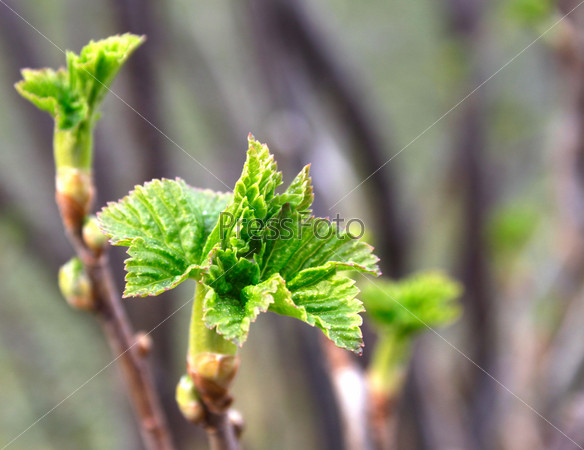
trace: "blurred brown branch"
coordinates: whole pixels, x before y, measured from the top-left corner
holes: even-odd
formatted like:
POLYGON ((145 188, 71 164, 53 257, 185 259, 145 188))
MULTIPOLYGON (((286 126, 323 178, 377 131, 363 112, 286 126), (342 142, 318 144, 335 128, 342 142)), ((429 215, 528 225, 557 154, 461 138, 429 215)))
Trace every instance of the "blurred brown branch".
POLYGON ((152 374, 144 353, 137 344, 137 337, 133 331, 115 288, 111 271, 105 255, 98 255, 86 247, 81 237, 71 234, 70 236, 77 253, 82 260, 92 284, 96 305, 95 312, 113 353, 115 357, 114 361, 119 362, 125 377, 126 385, 136 413, 139 419, 140 429, 144 444, 149 449, 170 450, 174 448, 161 405, 160 406, 152 374))
MULTIPOLYGON (((467 318, 467 333, 470 346, 467 351, 474 362, 492 375, 497 372, 496 305, 485 230, 491 206, 490 189, 488 182, 490 172, 485 133, 487 119, 484 88, 470 95, 456 110, 458 121, 455 143, 457 171, 460 175, 460 186, 462 193, 461 256, 461 278, 465 287, 464 300, 464 313, 467 318)), ((470 92, 483 81, 482 44, 484 38, 482 24, 486 2, 479 0, 464 2, 457 0, 446 0, 444 4, 450 34, 460 43, 467 66, 466 73, 465 91, 470 92)), ((473 367, 468 388, 471 431, 477 447, 492 447, 495 437, 493 433, 495 400, 497 391, 494 382, 473 367)))

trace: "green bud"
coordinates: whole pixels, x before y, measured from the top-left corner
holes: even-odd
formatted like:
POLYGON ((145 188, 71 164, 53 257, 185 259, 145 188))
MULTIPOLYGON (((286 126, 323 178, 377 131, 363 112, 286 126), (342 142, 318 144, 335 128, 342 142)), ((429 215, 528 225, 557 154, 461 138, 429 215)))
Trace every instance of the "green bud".
POLYGON ((189 421, 195 423, 199 423, 204 420, 205 412, 190 376, 185 375, 181 377, 176 389, 176 400, 180 410, 185 418, 189 421))
POLYGON ((82 263, 79 258, 73 258, 68 262, 62 266, 59 272, 59 286, 62 294, 70 305, 74 308, 82 310, 94 310, 95 304, 90 280, 85 271, 82 263))
POLYGON ((87 170, 70 167, 62 167, 57 169, 56 182, 56 198, 64 224, 70 231, 80 231, 83 223, 90 209, 94 194, 94 190, 91 172, 87 170))
POLYGON ((107 239, 100 228, 96 216, 91 216, 86 219, 82 232, 83 239, 88 248, 92 250, 97 254, 101 254, 107 242, 107 239))
POLYGON ((196 355, 192 360, 192 368, 199 376, 209 380, 211 380, 220 385, 226 387, 230 384, 237 371, 239 358, 237 356, 206 352, 196 355))
POLYGON ((198 392, 209 409, 217 413, 221 413, 227 410, 232 401, 229 391, 231 383, 237 372, 239 364, 239 357, 236 355, 230 355, 218 353, 203 352, 195 355, 189 355, 187 358, 187 370, 198 392))

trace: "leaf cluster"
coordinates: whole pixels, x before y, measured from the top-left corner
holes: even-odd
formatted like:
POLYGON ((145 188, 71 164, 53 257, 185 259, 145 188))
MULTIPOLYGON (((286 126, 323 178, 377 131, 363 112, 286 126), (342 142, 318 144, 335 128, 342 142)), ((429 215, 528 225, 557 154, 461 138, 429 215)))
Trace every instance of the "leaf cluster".
POLYGON ((79 55, 69 51, 67 53, 67 67, 56 70, 50 69, 24 69, 22 73, 23 79, 15 85, 18 92, 40 109, 48 112, 55 120, 56 128, 60 130, 68 130, 80 125, 84 121, 91 122, 96 118, 95 112, 120 68, 136 48, 144 41, 143 37, 137 36, 129 33, 97 41, 92 41, 82 49, 79 55))
POLYGON ((437 272, 428 272, 418 274, 403 280, 395 281, 384 279, 363 286, 361 297, 366 307, 368 315, 381 333, 390 334, 400 339, 407 339, 424 330, 428 327, 444 326, 453 322, 460 316, 461 308, 457 301, 462 292, 462 286, 444 274, 437 272))
POLYGON ((372 247, 358 240, 326 219, 316 218, 310 215, 313 193, 307 165, 283 192, 278 192, 283 177, 267 147, 250 136, 246 162, 232 194, 220 193, 192 188, 181 180, 155 180, 139 187, 117 203, 110 203, 98 216, 102 228, 113 244, 129 246, 125 296, 157 295, 189 278, 197 279, 206 291, 203 308, 205 325, 240 346, 245 342, 251 324, 260 313, 268 311, 293 317, 319 328, 338 346, 359 352, 362 345, 361 326, 363 306, 356 296, 359 291, 345 272, 351 270, 378 275, 377 258, 371 253, 372 247), (253 234, 246 224, 255 223, 253 234))

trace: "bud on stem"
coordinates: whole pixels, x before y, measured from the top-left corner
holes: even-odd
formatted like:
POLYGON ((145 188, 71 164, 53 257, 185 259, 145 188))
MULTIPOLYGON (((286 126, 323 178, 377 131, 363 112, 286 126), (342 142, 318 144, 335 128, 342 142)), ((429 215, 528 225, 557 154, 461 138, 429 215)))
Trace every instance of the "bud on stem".
POLYGON ((187 374, 181 377, 176 389, 176 400, 180 410, 184 417, 189 421, 193 423, 201 423, 205 417, 205 412, 193 383, 192 379, 187 374))
POLYGON ((144 357, 148 355, 152 350, 153 343, 151 338, 148 333, 142 332, 138 332, 135 336, 135 342, 140 356, 144 357))
POLYGON ((82 120, 77 126, 70 129, 60 129, 55 126, 54 137, 54 150, 56 170, 56 198, 64 224, 69 231, 80 233, 85 219, 91 207, 94 195, 94 190, 91 165, 92 161, 93 143, 91 119, 82 120))
POLYGON ((96 217, 93 216, 88 217, 83 226, 82 232, 83 240, 87 246, 89 248, 98 256, 102 253, 107 243, 107 239, 100 228, 96 217))
POLYGON ((94 192, 92 177, 89 171, 68 167, 57 169, 56 182, 56 199, 64 224, 69 231, 78 232, 81 230, 85 218, 89 212, 92 203, 94 192))
POLYGON ((85 271, 82 263, 79 258, 72 258, 69 262, 62 266, 59 272, 59 286, 62 294, 70 305, 74 308, 82 310, 93 310, 95 306, 94 298, 91 283, 85 271))

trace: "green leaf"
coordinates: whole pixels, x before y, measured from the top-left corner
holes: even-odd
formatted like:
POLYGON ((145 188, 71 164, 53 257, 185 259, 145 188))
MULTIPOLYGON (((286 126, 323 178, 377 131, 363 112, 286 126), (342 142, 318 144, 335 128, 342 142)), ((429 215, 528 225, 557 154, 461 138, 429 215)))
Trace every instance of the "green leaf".
POLYGON ((317 327, 338 346, 359 352, 362 345, 360 332, 362 304, 356 297, 358 290, 351 279, 339 272, 355 270, 379 276, 378 258, 372 254, 372 247, 358 240, 328 220, 309 216, 313 195, 308 166, 303 169, 283 193, 275 192, 282 183, 282 175, 267 147, 250 136, 246 162, 232 196, 195 193, 182 182, 158 181, 139 187, 125 199, 106 208, 99 217, 102 227, 116 245, 128 245, 131 258, 125 263, 128 271, 125 295, 153 295, 175 286, 188 277, 198 278, 206 292, 201 298, 201 312, 205 325, 232 342, 242 345, 247 338, 251 324, 259 314, 268 310, 295 318, 317 327))
POLYGON ((345 276, 337 275, 288 290, 283 279, 278 275, 273 275, 271 279, 277 278, 280 283, 278 294, 274 296, 275 302, 269 307, 270 311, 298 319, 312 326, 317 326, 330 339, 338 346, 360 354, 363 345, 360 327, 362 323, 362 317, 358 314, 364 311, 363 305, 355 296, 360 292, 354 285, 354 280, 345 276))
POLYGON ((273 301, 273 294, 277 287, 272 279, 259 284, 259 270, 258 265, 244 258, 237 258, 232 250, 223 251, 219 250, 213 259, 213 264, 208 272, 203 277, 204 285, 209 288, 205 298, 204 311, 204 319, 208 328, 215 328, 218 333, 239 345, 245 342, 251 324, 261 312, 265 312, 273 301))
POLYGON ((303 217, 309 216, 311 212, 311 207, 313 200, 313 190, 309 173, 310 165, 306 165, 303 169, 294 179, 286 191, 282 194, 275 196, 271 203, 272 212, 286 205, 287 203, 292 211, 296 211, 303 217))
POLYGON ((217 222, 219 214, 230 199, 230 194, 225 194, 191 188, 182 180, 175 181, 163 179, 150 182, 142 186, 136 186, 135 190, 118 202, 111 203, 97 215, 100 225, 113 244, 127 246, 130 257, 126 262, 127 269, 125 296, 136 296, 157 295, 164 291, 174 287, 189 277, 197 274, 205 265, 202 252, 203 247, 213 225, 217 222))
POLYGON ((262 262, 262 275, 267 276, 277 272, 282 274, 283 278, 293 285, 304 283, 308 277, 315 279, 323 278, 339 270, 354 270, 369 273, 376 276, 381 274, 377 265, 379 259, 371 253, 373 248, 367 244, 358 240, 326 219, 310 217, 305 221, 299 212, 291 210, 290 206, 284 205, 278 218, 273 224, 274 236, 268 236, 262 262))
MULTIPOLYGON (((17 83, 15 87, 20 94, 40 109, 49 112, 54 119, 58 130, 67 130, 73 128, 85 120, 91 123, 96 119, 96 110, 120 68, 136 48, 144 41, 143 37, 127 34, 119 36, 114 36, 96 42, 92 41, 82 49, 80 56, 72 52, 67 52, 67 70, 63 69, 56 71, 49 69, 32 70, 27 68, 22 71, 23 80, 17 83)), ((90 126, 87 132, 91 132, 90 126)))
POLYGON ((235 186, 233 198, 223 214, 230 219, 217 223, 205 248, 205 253, 209 253, 214 247, 219 246, 223 249, 232 248, 237 248, 239 253, 249 252, 249 236, 239 234, 237 230, 244 220, 248 223, 267 219, 271 202, 274 198, 275 190, 282 182, 281 173, 277 172, 276 164, 266 145, 262 145, 249 134, 248 139, 248 150, 246 160, 240 177, 235 186))
POLYGON ((229 251, 229 263, 220 259, 226 255, 218 251, 218 260, 212 267, 213 276, 204 278, 207 285, 213 282, 229 284, 230 288, 213 289, 214 293, 207 296, 204 307, 207 325, 226 337, 241 345, 247 337, 250 324, 259 313, 267 309, 302 320, 311 325, 318 327, 339 346, 358 352, 361 346, 360 330, 362 305, 355 297, 358 291, 349 278, 336 276, 338 271, 355 270, 379 275, 378 258, 371 254, 372 247, 355 239, 326 219, 307 217, 314 198, 307 165, 282 194, 277 193, 276 188, 282 184, 282 178, 267 147, 250 137, 247 158, 241 177, 236 184, 233 198, 223 214, 230 219, 218 224, 208 240, 203 253, 211 252, 213 248, 229 251), (317 296, 319 292, 326 294, 329 303, 317 296), (238 274, 237 280, 231 275, 235 270, 238 274), (235 268, 241 264, 244 272, 235 268), (274 297, 278 300, 278 306, 274 306, 274 297), (326 309, 318 310, 317 303, 326 309))
POLYGON ((289 204, 291 208, 304 214, 308 214, 313 200, 313 193, 309 171, 309 166, 305 167, 292 182, 286 191, 277 195, 276 190, 282 183, 282 174, 277 171, 277 165, 267 146, 255 140, 251 134, 248 137, 248 149, 246 161, 240 177, 235 186, 233 199, 224 212, 226 219, 223 224, 218 223, 205 249, 206 253, 210 252, 212 248, 218 245, 222 248, 237 248, 239 254, 254 253, 259 249, 253 246, 252 238, 247 227, 251 224, 261 223, 263 227, 275 215, 279 213, 284 204, 289 204))
POLYGON ((113 80, 121 67, 129 57, 144 41, 144 37, 127 33, 122 35, 113 36, 99 41, 92 41, 82 49, 79 56, 72 52, 67 52, 67 65, 71 86, 85 98, 90 108, 95 108, 102 100, 113 80))
POLYGON ((58 71, 50 69, 42 69, 38 70, 24 69, 22 72, 23 80, 17 83, 15 87, 20 94, 40 109, 48 112, 54 118, 59 129, 69 129, 77 125, 80 121, 86 117, 87 111, 87 103, 70 87, 68 79, 67 72, 62 69, 58 71))
POLYGON ((460 314, 460 306, 456 301, 463 291, 461 285, 440 272, 430 272, 419 274, 397 282, 386 280, 368 283, 363 287, 361 296, 368 314, 376 325, 384 332, 390 332, 398 336, 405 337, 410 336, 431 327, 448 325, 457 319, 460 314))
POLYGON ((355 298, 359 291, 354 285, 355 281, 345 276, 337 275, 289 291, 285 281, 278 273, 257 284, 253 284, 252 280, 258 278, 257 266, 245 259, 240 259, 238 264, 231 251, 222 257, 221 266, 213 266, 210 271, 211 275, 204 276, 206 286, 210 288, 205 299, 205 322, 209 328, 215 328, 217 332, 238 345, 242 345, 247 338, 251 324, 260 313, 268 311, 298 319, 312 326, 316 326, 338 346, 360 354, 362 346, 362 336, 360 328, 363 320, 359 314, 364 311, 363 304, 355 298))

